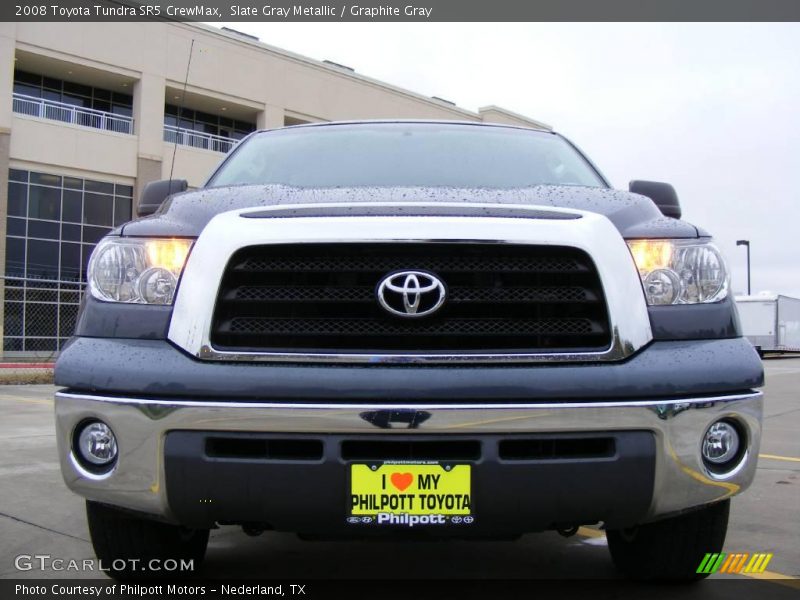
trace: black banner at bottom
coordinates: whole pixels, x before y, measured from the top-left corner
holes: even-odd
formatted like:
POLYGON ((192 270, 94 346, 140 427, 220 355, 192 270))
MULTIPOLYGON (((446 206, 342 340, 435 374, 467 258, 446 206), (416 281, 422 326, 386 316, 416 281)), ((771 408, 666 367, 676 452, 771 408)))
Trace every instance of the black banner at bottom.
POLYGON ((480 599, 543 599, 642 600, 693 599, 704 600, 727 599, 738 596, 770 600, 797 600, 800 596, 800 580, 759 580, 742 578, 710 579, 691 584, 657 583, 639 583, 619 580, 514 580, 462 579, 454 580, 398 578, 394 579, 333 580, 203 580, 122 582, 106 579, 78 579, 60 580, 12 579, 0 580, 0 596, 3 600, 16 599, 60 600, 86 599, 111 600, 200 598, 214 600, 242 597, 263 599, 282 598, 302 600, 355 599, 381 600, 399 598, 414 599, 427 598, 467 600, 480 599))

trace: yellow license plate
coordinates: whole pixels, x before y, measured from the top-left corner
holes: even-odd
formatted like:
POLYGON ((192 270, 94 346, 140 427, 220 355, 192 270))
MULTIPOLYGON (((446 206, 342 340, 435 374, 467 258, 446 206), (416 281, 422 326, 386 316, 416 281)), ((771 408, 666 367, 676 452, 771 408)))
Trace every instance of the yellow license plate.
POLYGON ((473 523, 471 495, 471 466, 463 464, 453 465, 444 465, 437 463, 396 463, 386 462, 381 464, 352 464, 348 521, 352 523, 373 523, 379 525, 400 525, 409 526, 430 524, 473 523))

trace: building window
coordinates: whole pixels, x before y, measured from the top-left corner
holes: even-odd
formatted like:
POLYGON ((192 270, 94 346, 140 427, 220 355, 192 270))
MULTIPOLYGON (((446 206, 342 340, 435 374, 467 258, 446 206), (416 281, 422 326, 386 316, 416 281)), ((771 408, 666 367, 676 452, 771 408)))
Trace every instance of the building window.
POLYGON ((132 219, 132 186, 31 171, 11 169, 9 173, 5 277, 4 350, 8 352, 26 352, 49 353, 57 351, 73 330, 88 261, 95 244, 114 227, 132 219))
POLYGON ((132 118, 133 100, 131 95, 48 77, 15 69, 14 76, 14 112, 27 115, 129 134, 133 133, 132 118))
POLYGON ((222 152, 228 152, 236 142, 256 129, 255 124, 167 104, 166 103, 164 122, 164 141, 222 152))

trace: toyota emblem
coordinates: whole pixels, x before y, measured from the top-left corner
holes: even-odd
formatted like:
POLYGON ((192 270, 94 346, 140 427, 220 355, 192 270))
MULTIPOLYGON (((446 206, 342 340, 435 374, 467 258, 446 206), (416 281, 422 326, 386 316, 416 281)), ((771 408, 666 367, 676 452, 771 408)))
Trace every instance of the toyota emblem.
POLYGON ((392 314, 404 317, 423 317, 434 313, 443 305, 447 294, 445 284, 437 277, 431 273, 420 271, 401 271, 387 274, 379 283, 377 289, 377 297, 380 304, 384 309, 392 314))

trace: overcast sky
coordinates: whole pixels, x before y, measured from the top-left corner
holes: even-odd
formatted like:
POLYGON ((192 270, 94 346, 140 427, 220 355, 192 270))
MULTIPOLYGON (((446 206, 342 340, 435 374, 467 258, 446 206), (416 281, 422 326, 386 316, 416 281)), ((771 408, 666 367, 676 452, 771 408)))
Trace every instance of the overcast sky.
POLYGON ((238 23, 226 25, 259 37, 261 41, 317 59, 329 59, 352 67, 358 72, 423 94, 444 97, 471 111, 492 103, 550 124, 581 146, 617 188, 626 188, 631 178, 671 182, 678 191, 686 219, 712 232, 732 266, 734 291, 746 290, 746 250, 734 244, 738 238, 752 241, 752 292, 766 290, 800 297, 800 24, 526 24, 238 23))

